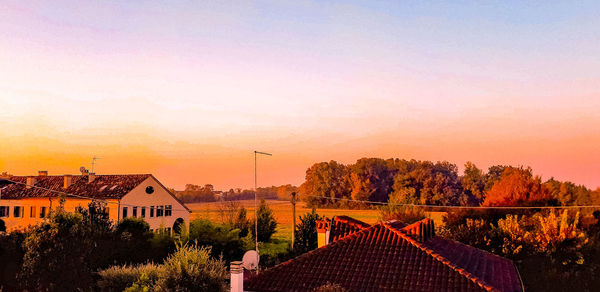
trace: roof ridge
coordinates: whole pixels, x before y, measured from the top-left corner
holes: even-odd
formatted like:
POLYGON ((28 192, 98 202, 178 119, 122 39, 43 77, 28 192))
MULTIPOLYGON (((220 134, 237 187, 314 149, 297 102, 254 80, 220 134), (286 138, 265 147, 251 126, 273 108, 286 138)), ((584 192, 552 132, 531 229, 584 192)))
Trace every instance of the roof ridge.
MULTIPOLYGON (((382 222, 376 225, 382 225, 406 240, 414 246, 420 249, 426 253, 430 255, 435 259, 477 284, 481 287, 489 291, 499 291, 498 289, 492 286, 485 281, 453 263, 445 257, 431 249, 419 242, 400 230, 397 229, 385 222, 382 222)), ((421 220, 416 222, 423 221, 421 220)))

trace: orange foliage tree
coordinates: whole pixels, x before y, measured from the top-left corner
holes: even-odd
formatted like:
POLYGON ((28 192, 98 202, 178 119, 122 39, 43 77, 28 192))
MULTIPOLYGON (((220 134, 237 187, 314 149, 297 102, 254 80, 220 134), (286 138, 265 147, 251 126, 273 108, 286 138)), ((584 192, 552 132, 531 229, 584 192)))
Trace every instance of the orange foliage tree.
POLYGON ((515 168, 511 167, 504 170, 499 181, 495 183, 491 189, 487 192, 483 206, 507 206, 530 205, 535 205, 547 203, 550 199, 549 191, 543 185, 540 177, 534 177, 531 172, 531 168, 515 168))

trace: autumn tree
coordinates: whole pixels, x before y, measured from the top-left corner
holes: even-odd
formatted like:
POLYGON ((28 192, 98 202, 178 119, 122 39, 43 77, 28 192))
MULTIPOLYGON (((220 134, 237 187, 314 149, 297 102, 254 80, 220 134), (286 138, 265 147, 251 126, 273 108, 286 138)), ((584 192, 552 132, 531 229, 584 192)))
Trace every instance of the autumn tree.
POLYGON ((301 192, 306 195, 305 200, 310 204, 316 204, 335 203, 335 198, 341 198, 346 197, 349 193, 349 187, 347 179, 347 175, 348 171, 346 166, 337 162, 332 160, 333 161, 317 163, 310 167, 306 172, 305 181, 301 187, 301 192), (331 200, 321 198, 309 197, 311 196, 331 198, 331 200))
POLYGON ((351 187, 351 195, 352 199, 357 200, 382 201, 386 201, 393 185, 393 178, 394 172, 390 170, 385 160, 377 158, 362 158, 352 165, 350 167, 349 175, 351 187))
POLYGON ((550 197, 548 190, 542 185, 540 177, 534 177, 530 168, 508 168, 504 170, 499 181, 497 181, 487 193, 483 206, 508 206, 531 205, 545 204, 549 201, 550 197))

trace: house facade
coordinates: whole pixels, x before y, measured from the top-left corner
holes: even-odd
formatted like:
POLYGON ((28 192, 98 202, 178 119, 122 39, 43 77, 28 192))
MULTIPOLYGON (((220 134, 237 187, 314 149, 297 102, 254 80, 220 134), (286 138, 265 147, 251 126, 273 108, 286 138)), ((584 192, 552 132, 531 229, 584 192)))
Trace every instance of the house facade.
POLYGON ((79 175, 48 175, 45 171, 40 171, 37 176, 8 176, 0 177, 0 219, 4 221, 8 232, 25 229, 43 222, 50 212, 62 205, 65 211, 74 212, 79 208, 87 208, 88 204, 93 201, 103 202, 110 219, 115 223, 124 218, 129 217, 143 218, 149 225, 152 231, 163 230, 167 232, 179 232, 181 228, 189 226, 190 210, 181 202, 151 174, 99 175, 92 173, 83 173, 79 175))

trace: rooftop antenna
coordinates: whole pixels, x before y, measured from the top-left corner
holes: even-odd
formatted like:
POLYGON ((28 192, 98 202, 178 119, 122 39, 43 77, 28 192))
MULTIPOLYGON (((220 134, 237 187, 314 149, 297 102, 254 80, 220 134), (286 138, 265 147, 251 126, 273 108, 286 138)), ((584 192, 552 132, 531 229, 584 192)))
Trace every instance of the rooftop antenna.
POLYGON ((94 173, 94 166, 96 162, 96 160, 102 159, 104 158, 100 157, 93 156, 92 161, 91 173, 94 173))

